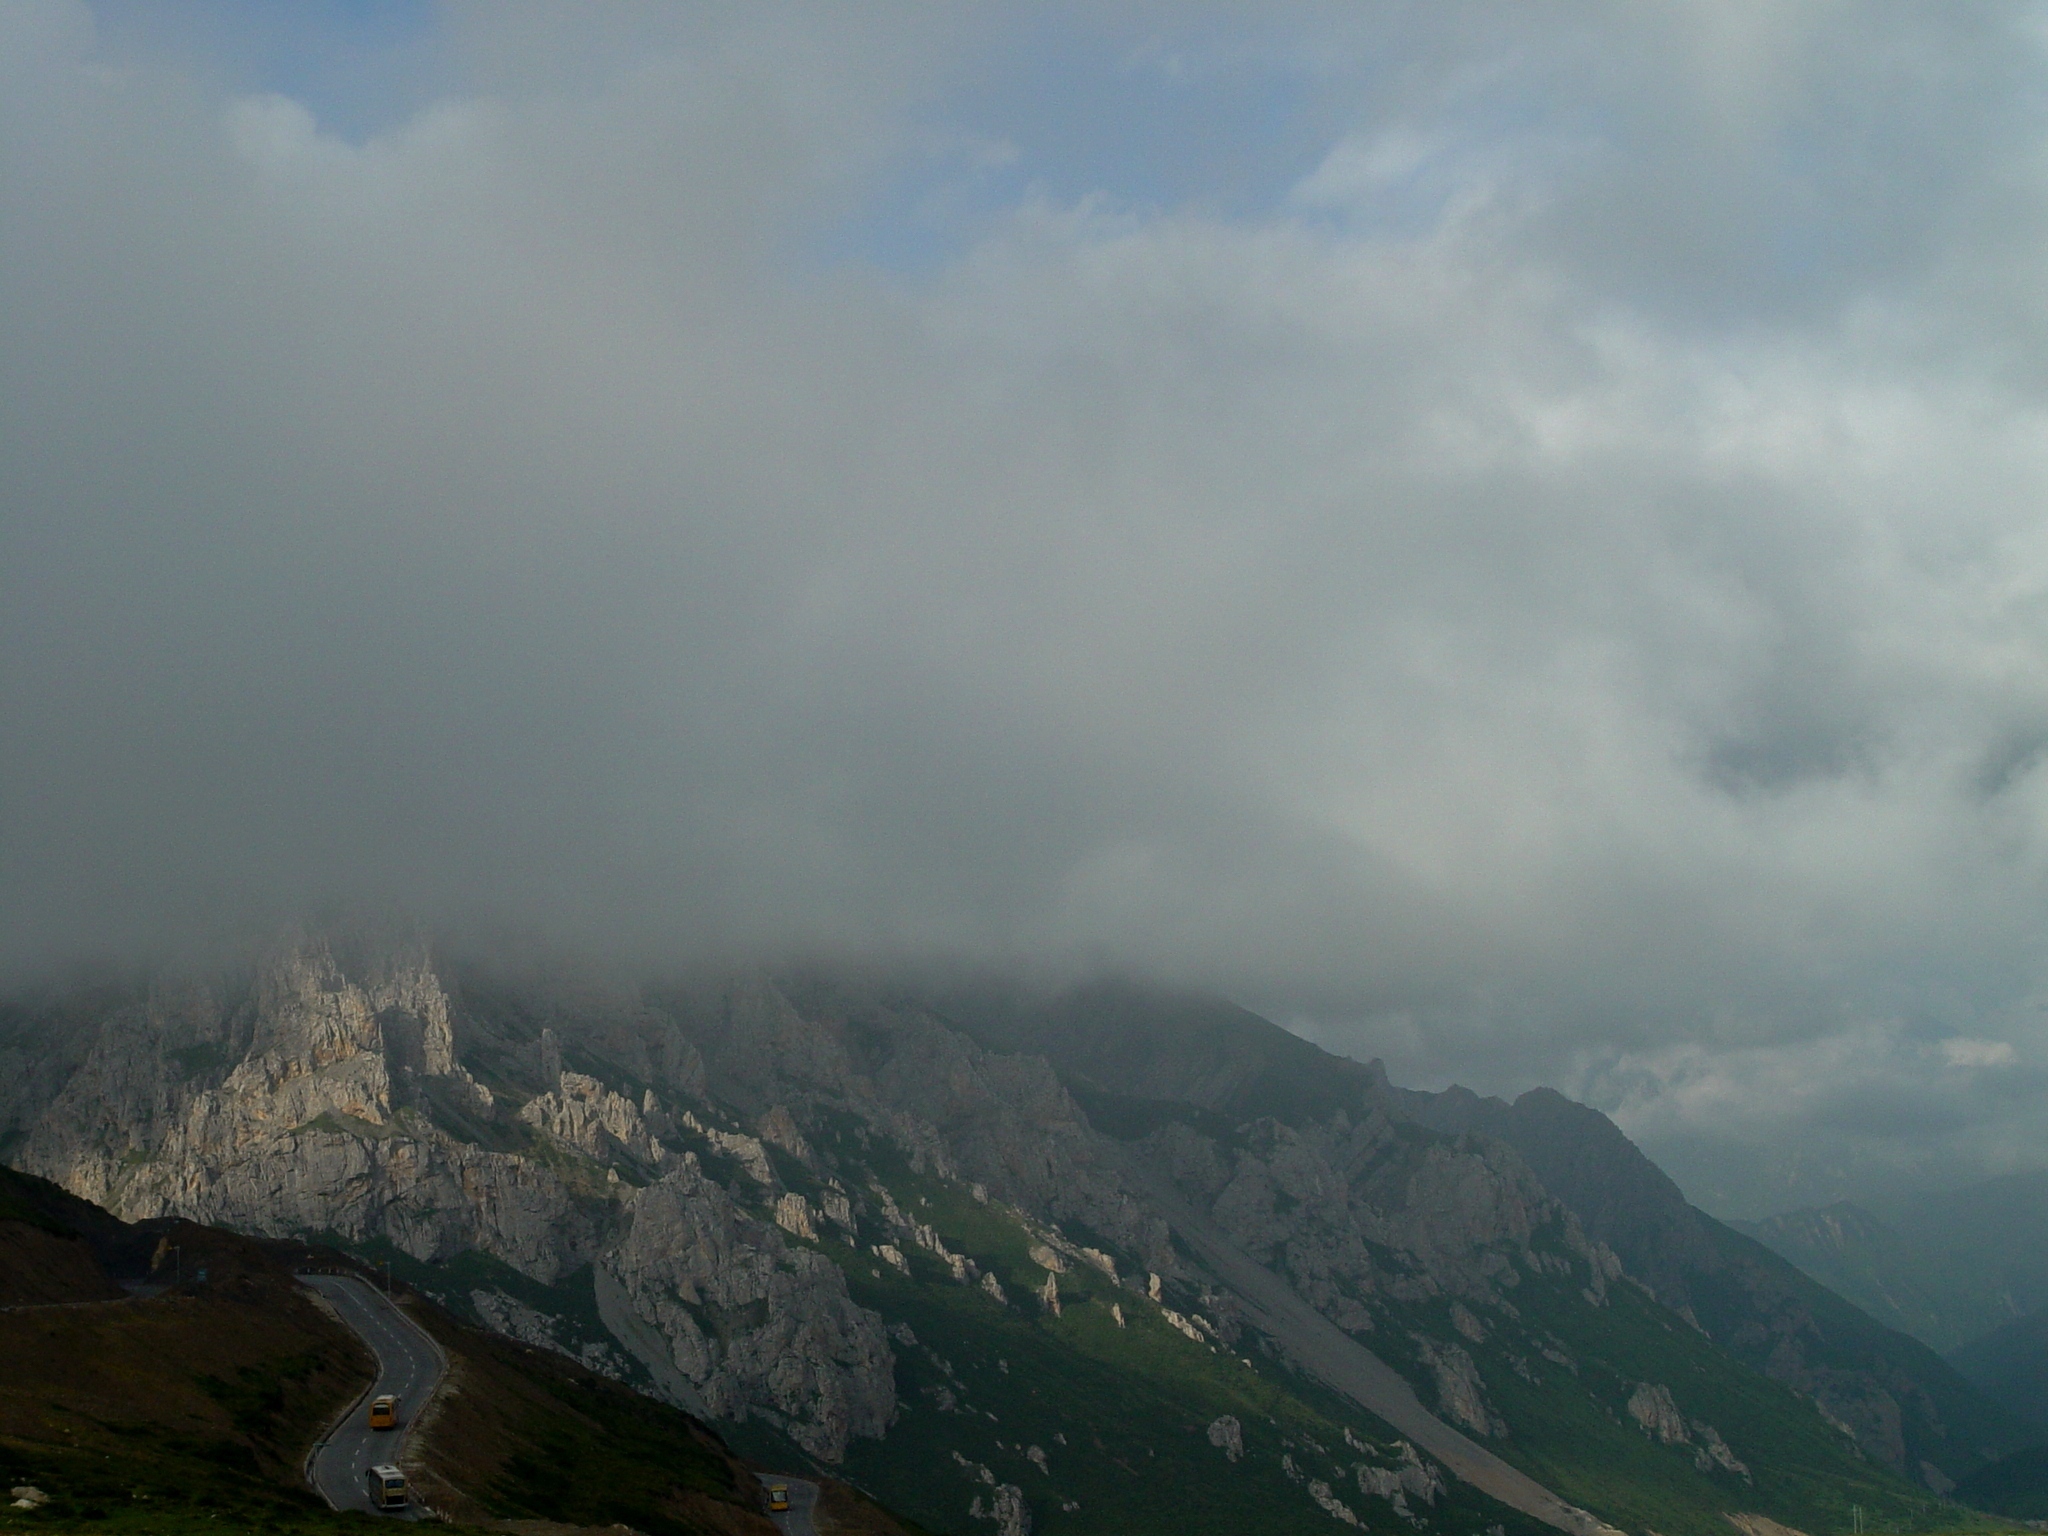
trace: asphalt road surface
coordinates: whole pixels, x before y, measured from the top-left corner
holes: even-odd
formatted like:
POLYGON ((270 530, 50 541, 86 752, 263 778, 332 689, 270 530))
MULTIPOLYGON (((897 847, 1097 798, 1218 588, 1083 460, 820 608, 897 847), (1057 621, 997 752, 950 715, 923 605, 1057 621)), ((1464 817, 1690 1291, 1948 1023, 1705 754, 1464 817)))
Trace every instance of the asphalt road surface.
POLYGON ((786 1536, 817 1536, 813 1519, 813 1510, 818 1497, 818 1488, 814 1483, 785 1475, 761 1473, 757 1475, 763 1484, 787 1484, 790 1507, 788 1512, 771 1514, 770 1518, 786 1536))
MULTIPOLYGON (((415 1416, 440 1384, 445 1368, 441 1352, 418 1327, 371 1285, 350 1276, 303 1275, 300 1280, 318 1290, 377 1357, 378 1371, 374 1385, 316 1449, 308 1467, 312 1486, 336 1509, 371 1511, 365 1476, 373 1464, 396 1463, 415 1416), (373 1432, 367 1426, 368 1400, 384 1393, 397 1396, 399 1428, 373 1432)), ((417 1507, 409 1507, 407 1517, 421 1518, 417 1507)))

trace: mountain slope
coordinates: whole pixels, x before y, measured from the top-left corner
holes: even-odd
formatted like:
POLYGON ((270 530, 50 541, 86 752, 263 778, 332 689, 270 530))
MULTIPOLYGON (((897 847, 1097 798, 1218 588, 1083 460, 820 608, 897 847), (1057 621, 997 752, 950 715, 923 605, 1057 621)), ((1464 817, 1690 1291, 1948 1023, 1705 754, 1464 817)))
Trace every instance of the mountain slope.
POLYGON ((1883 1219, 1849 1203, 1787 1213, 1740 1226, 1818 1280, 1936 1348, 1986 1396, 2036 1426, 2048 1426, 2048 1173, 2003 1176, 1936 1195, 1915 1195, 1895 1201, 1883 1219))
POLYGON ((2029 1426, 1989 1399, 1925 1345, 1876 1322, 1764 1246, 1691 1207, 1680 1190, 1603 1115, 1547 1089, 1530 1091, 1511 1104, 1453 1089, 1441 1095, 1403 1094, 1409 1113, 1439 1128, 1484 1132, 1514 1146, 1541 1180, 1666 1303, 1746 1362, 1814 1399, 1831 1418, 1851 1430, 1864 1452, 1943 1491, 1991 1458, 2032 1438, 2029 1426))
POLYGON ((1868 1210, 1848 1201, 1728 1225, 1761 1243, 1870 1315, 1938 1350, 1948 1351, 2012 1319, 2012 1304, 1986 1266, 1951 1262, 1941 1252, 1902 1234, 1868 1210))
MULTIPOLYGON (((1035 989, 999 982, 913 985, 905 998, 990 1050, 1044 1056, 1080 1098, 1170 1102, 1214 1112, 1234 1123, 1267 1117, 1291 1124, 1326 1118, 1335 1111, 1352 1111, 1385 1080, 1381 1068, 1332 1055, 1260 1016, 1220 998, 1116 980, 1101 980, 1069 988, 1035 989)), ((830 981, 791 984, 792 997, 834 997, 830 981)))
POLYGON ((1903 1199, 1883 1218, 1848 1202, 1780 1214, 1759 1222, 1734 1224, 1876 1316, 1942 1351, 1954 1350, 2048 1304, 2048 1181, 2033 1174, 1991 1180, 1937 1196, 1903 1199))
MULTIPOLYGON (((1831 1529, 1853 1504, 1921 1529, 1962 1519, 1890 1469, 1954 1452, 1902 1429, 1884 1461, 1862 1457, 1825 1405, 1843 1382, 1773 1383, 1656 1302, 1503 1135, 1427 1125, 1377 1068, 1339 1060, 1229 1005, 1115 985, 1063 991, 839 975, 709 976, 652 987, 619 976, 447 965, 418 943, 350 946, 311 938, 287 944, 248 974, 205 983, 159 981, 69 1030, 68 1069, 15 1111, 16 1157, 131 1217, 180 1212, 279 1236, 314 1233, 385 1258, 460 1315, 716 1421, 754 1452, 840 1468, 936 1529, 1058 1532, 1320 1530, 1328 1522, 1534 1536, 1475 1469, 1503 1463, 1549 1492, 1500 1495, 1575 1533, 1620 1523, 1677 1536, 1724 1531, 1731 1512, 1831 1529), (1362 1366, 1347 1373, 1279 1316, 1292 1306, 1362 1366), (1375 1355, 1399 1394, 1370 1389, 1375 1355)), ((1773 1319, 1753 1307, 1734 1317, 1777 1332, 1816 1374, 1808 1321, 1773 1319)), ((1702 1269, 1695 1313, 1725 1305, 1702 1269)))
POLYGON ((0 1475, 49 1495, 35 1520, 181 1528, 229 1516, 280 1530, 322 1530, 340 1526, 299 1478, 299 1463, 324 1424, 369 1382, 369 1362, 354 1341, 249 1240, 180 1223, 135 1232, 41 1181, 0 1169, 0 1270, 15 1276, 57 1247, 63 1258, 27 1287, 12 1286, 0 1322, 0 1475), (175 1268, 189 1264, 188 1277, 206 1268, 206 1284, 167 1290, 175 1268), (143 1287, 132 1296, 120 1278, 143 1287))
POLYGON ((1601 1113, 1545 1088, 1509 1103, 1454 1088, 1438 1095, 1391 1088, 1377 1065, 1343 1061, 1243 1010, 1218 1001, 1105 983, 1053 995, 956 989, 938 1005, 947 1018, 984 1043, 1041 1052, 1056 1066, 1098 1123, 1137 1126, 1196 1111, 1220 1117, 1206 1128, 1266 1115, 1290 1125, 1309 1125, 1344 1107, 1375 1101, 1405 1119, 1448 1134, 1482 1133, 1510 1145, 1544 1187, 1666 1304, 1747 1363, 1814 1399, 1867 1453, 1939 1490, 2031 1436, 2029 1427, 1915 1339, 1880 1324, 1777 1255, 1689 1205, 1676 1185, 1601 1113))
POLYGON ((1968 1501, 1972 1506, 2031 1523, 2036 1530, 2048 1516, 2048 1444, 2017 1451, 1973 1473, 1957 1490, 1957 1497, 1968 1501))
POLYGON ((1964 1376, 1988 1396, 2026 1418, 2042 1434, 2048 1437, 2048 1308, 2018 1319, 1950 1353, 1947 1360, 1964 1376))

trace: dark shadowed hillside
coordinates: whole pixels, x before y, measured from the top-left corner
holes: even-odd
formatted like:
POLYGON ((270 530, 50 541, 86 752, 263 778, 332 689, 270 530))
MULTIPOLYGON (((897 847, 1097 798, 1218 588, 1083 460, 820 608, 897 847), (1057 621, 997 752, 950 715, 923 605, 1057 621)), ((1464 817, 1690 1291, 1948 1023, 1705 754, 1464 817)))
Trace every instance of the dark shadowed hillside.
POLYGON ((2008 1324, 1948 1354, 1949 1363, 1987 1395, 2025 1417, 2048 1438, 2048 1308, 2008 1324))
POLYGON ((1923 1343, 1881 1324, 1762 1245, 1689 1205, 1679 1188, 1603 1114, 1546 1089, 1532 1090, 1510 1104, 1453 1088, 1442 1095, 1402 1094, 1415 1118, 1441 1128, 1483 1132, 1513 1145, 1543 1182, 1665 1302, 1738 1357, 1815 1399, 1835 1419, 1853 1430, 1863 1450, 1943 1490, 1999 1450, 2023 1443, 2031 1431, 2017 1416, 1994 1403, 1923 1343))
POLYGON ((1905 1195, 1876 1212, 1845 1202, 1736 1225, 1879 1318, 1944 1351, 1953 1350, 2048 1304, 2048 1174, 2008 1175, 1940 1193, 1905 1195))
MULTIPOLYGON (((297 1266, 347 1264, 339 1254, 172 1221, 130 1226, 40 1180, 0 1168, 0 1278, 34 1272, 28 1298, 18 1285, 0 1309, 0 1474, 49 1495, 31 1525, 173 1531, 232 1528, 314 1532, 360 1528, 362 1516, 333 1516, 303 1483, 304 1457, 328 1423, 368 1385, 372 1365, 359 1343, 292 1275, 297 1266)), ((420 1456, 414 1479, 438 1510, 464 1524, 521 1518, 636 1529, 652 1536, 769 1536, 754 1475, 711 1430, 680 1412, 547 1352, 465 1325, 417 1297, 405 1303, 440 1340, 453 1362, 449 1388, 411 1448, 420 1456)), ((870 1536, 900 1536, 908 1529, 849 1489, 830 1494, 870 1536)))

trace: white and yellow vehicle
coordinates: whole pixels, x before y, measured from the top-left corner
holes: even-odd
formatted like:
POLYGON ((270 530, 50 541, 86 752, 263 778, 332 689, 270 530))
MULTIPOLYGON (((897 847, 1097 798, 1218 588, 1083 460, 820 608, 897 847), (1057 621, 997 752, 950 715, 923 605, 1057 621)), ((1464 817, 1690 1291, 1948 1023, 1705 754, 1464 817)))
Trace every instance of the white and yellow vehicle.
POLYGON ((771 1484, 768 1489, 769 1511, 774 1512, 786 1512, 790 1508, 787 1484, 771 1484))
POLYGON ((390 1465, 377 1465, 369 1468, 366 1474, 370 1503, 374 1510, 402 1510, 408 1506, 409 1492, 405 1476, 398 1467, 390 1465))
POLYGON ((368 1414, 368 1427, 372 1430, 389 1430, 397 1428, 397 1398, 392 1395, 379 1395, 370 1402, 368 1414))

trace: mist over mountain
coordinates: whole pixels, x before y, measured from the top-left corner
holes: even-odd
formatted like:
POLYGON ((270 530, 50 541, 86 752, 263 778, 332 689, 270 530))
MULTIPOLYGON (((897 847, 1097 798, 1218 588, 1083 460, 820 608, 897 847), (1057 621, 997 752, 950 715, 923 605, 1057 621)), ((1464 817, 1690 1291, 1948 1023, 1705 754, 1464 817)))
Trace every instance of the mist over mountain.
POLYGON ((0 961, 10 977, 191 957, 327 903, 392 903, 447 931, 533 934, 565 951, 668 964, 941 957, 1058 977, 1125 973, 1226 995, 1406 1082, 1513 1095, 1543 1083, 1608 1112, 1707 1209, 1747 1217, 2048 1166, 2043 1117, 2044 613, 2040 16, 2033 7, 1147 6, 608 7, 602 23, 545 6, 314 6, 7 0, 0 17, 0 961))

